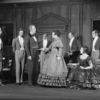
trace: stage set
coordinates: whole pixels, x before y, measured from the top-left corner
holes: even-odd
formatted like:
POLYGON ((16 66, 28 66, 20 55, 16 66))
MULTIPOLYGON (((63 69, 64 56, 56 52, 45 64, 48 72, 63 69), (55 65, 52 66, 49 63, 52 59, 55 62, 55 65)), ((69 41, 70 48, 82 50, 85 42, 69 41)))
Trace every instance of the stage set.
MULTIPOLYGON (((48 38, 51 42, 51 32, 54 30, 59 30, 61 33, 61 39, 63 43, 64 47, 63 51, 63 55, 65 55, 68 50, 68 41, 69 43, 68 36, 68 32, 73 32, 75 33, 75 37, 81 41, 81 44, 86 45, 90 50, 92 41, 92 36, 91 34, 92 30, 96 29, 100 32, 100 1, 98 0, 0 0, 0 27, 2 28, 3 36, 2 38, 4 43, 2 44, 4 45, 3 50, 3 81, 5 84, 5 86, 1 86, 0 89, 0 100, 7 99, 13 100, 18 99, 30 100, 28 99, 37 100, 87 100, 99 100, 100 98, 100 89, 95 90, 81 89, 58 88, 43 87, 36 85, 38 86, 28 86, 27 83, 27 76, 28 75, 24 76, 25 81, 24 84, 20 85, 16 85, 15 82, 15 65, 14 54, 12 51, 12 42, 13 38, 17 37, 19 28, 23 28, 24 32, 24 36, 26 36, 29 32, 28 28, 30 24, 34 24, 36 26, 37 34, 37 38, 39 42, 42 40, 42 36, 45 32, 48 36, 48 38)), ((27 75, 27 69, 25 65, 25 72, 27 75)))

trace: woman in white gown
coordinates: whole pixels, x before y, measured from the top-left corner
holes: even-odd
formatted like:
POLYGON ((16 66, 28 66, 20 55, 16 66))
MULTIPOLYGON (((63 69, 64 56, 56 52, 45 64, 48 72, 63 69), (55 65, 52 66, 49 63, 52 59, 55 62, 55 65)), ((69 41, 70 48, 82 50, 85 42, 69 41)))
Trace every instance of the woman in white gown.
POLYGON ((66 77, 68 72, 67 67, 65 63, 64 59, 62 55, 63 44, 60 38, 60 33, 57 29, 56 31, 52 32, 52 38, 54 39, 50 46, 49 47, 49 48, 44 50, 45 52, 49 52, 46 54, 48 55, 43 64, 43 66, 40 73, 38 78, 38 82, 36 82, 40 85, 47 86, 51 86, 62 87, 66 86, 66 77))

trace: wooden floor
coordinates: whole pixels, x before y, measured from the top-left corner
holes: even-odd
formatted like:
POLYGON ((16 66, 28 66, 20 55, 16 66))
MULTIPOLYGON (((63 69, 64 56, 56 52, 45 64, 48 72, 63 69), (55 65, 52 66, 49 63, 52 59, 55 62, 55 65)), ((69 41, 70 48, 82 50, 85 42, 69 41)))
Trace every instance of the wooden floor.
POLYGON ((16 99, 31 100, 29 99, 34 100, 100 100, 100 92, 99 88, 98 90, 76 90, 64 88, 49 88, 36 86, 36 87, 27 86, 27 84, 26 84, 19 86, 18 86, 14 84, 8 84, 2 87, 0 87, 0 100, 3 99, 7 99, 12 100, 10 99, 14 100, 16 99))

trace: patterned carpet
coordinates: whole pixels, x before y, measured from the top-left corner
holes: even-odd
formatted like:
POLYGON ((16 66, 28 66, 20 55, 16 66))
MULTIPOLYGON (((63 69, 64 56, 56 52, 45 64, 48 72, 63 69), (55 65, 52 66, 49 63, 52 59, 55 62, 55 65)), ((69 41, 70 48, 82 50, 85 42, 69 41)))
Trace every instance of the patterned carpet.
POLYGON ((2 87, 0 87, 0 100, 23 100, 21 99, 26 100, 100 100, 100 92, 99 88, 98 90, 76 90, 64 88, 49 88, 37 86, 35 87, 27 86, 27 84, 26 84, 19 86, 18 86, 14 84, 8 84, 2 87))

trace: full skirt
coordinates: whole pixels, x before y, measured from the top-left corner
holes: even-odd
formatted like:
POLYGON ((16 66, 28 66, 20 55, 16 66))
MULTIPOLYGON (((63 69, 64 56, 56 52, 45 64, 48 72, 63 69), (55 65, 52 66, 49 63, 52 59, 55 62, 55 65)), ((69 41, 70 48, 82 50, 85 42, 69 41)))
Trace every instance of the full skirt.
POLYGON ((63 57, 60 57, 62 58, 58 60, 57 58, 57 54, 56 56, 55 52, 51 52, 45 60, 43 64, 43 66, 39 75, 37 83, 41 85, 48 86, 58 86, 56 87, 66 86, 66 77, 68 72, 67 67, 66 65, 63 57))

